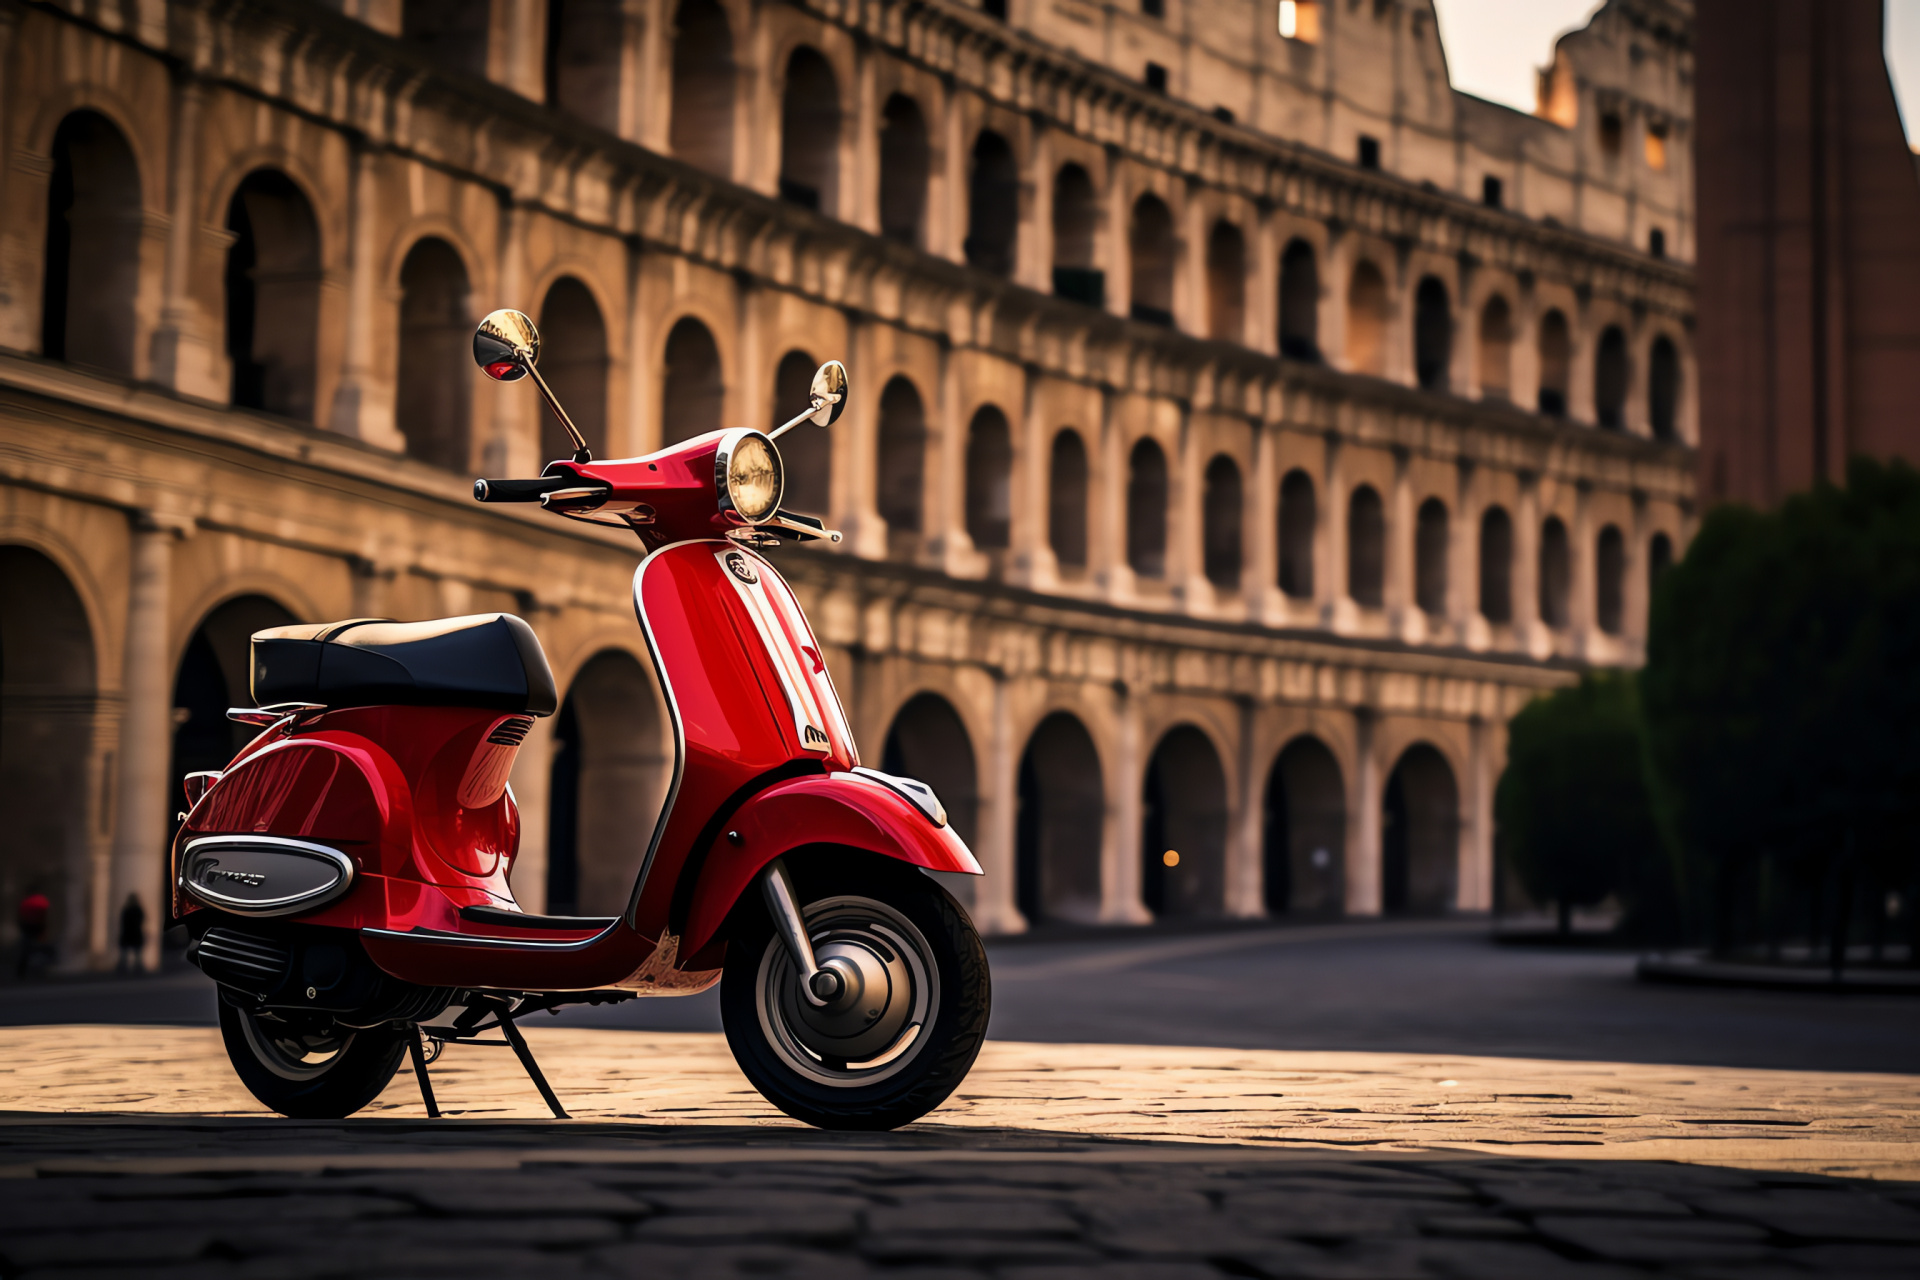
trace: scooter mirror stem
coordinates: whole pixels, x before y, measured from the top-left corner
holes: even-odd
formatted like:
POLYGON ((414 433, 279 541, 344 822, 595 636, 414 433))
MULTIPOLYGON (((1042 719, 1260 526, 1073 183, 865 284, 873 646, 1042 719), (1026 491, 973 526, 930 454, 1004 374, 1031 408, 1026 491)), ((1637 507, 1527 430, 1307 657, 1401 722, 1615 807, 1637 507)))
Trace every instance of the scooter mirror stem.
POLYGON ((840 995, 844 987, 844 980, 838 972, 818 966, 800 909, 790 875, 782 859, 774 859, 760 875, 763 893, 774 925, 800 974, 802 992, 810 1003, 816 1006, 824 1006, 840 995))
POLYGON ((487 314, 477 328, 472 342, 475 361, 489 377, 499 381, 514 381, 530 376, 574 446, 573 462, 578 463, 592 462, 592 454, 583 436, 537 369, 541 341, 536 327, 526 314, 510 309, 500 309, 487 314))

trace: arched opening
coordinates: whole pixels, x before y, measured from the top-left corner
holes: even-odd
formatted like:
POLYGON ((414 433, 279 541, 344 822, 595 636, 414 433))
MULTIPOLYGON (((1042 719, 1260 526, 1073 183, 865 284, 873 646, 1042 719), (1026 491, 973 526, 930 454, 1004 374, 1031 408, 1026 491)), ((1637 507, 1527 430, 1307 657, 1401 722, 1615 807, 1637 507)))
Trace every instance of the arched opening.
MULTIPOLYGON (((943 696, 924 692, 910 699, 895 716, 885 738, 881 766, 886 773, 917 779, 931 787, 946 810, 954 832, 971 845, 975 839, 978 792, 976 761, 970 738, 956 710, 943 696)), ((942 878, 965 901, 971 902, 974 878, 968 875, 942 878)))
POLYGON ((402 8, 402 37, 443 67, 473 76, 485 76, 487 69, 488 39, 492 5, 468 0, 405 0, 402 8))
POLYGON ((1382 837, 1382 907, 1389 914, 1438 915, 1450 912, 1456 900, 1459 819, 1458 793, 1453 771, 1439 751, 1427 744, 1416 744, 1404 753, 1389 779, 1384 795, 1382 837))
POLYGON ((1315 589, 1314 557, 1317 522, 1317 504, 1313 481, 1303 469, 1288 471, 1281 484, 1279 516, 1279 584, 1284 594, 1297 599, 1312 599, 1315 589))
POLYGON ((1055 295, 1097 307, 1104 306, 1104 273, 1095 266, 1095 240, 1100 216, 1094 184, 1084 167, 1070 163, 1062 166, 1055 177, 1052 211, 1053 227, 1053 286, 1055 295))
POLYGON ((1238 342, 1244 341, 1245 283, 1245 240, 1237 226, 1224 220, 1216 223, 1208 239, 1207 264, 1209 335, 1216 340, 1238 342))
POLYGON ((1019 768, 1016 834, 1016 893, 1019 909, 1031 923, 1052 920, 1092 921, 1098 918, 1101 890, 1101 843, 1106 809, 1100 762, 1092 738, 1080 720, 1066 712, 1055 712, 1043 719, 1028 741, 1019 768))
POLYGON ((1085 445, 1077 431, 1066 429, 1057 433, 1052 444, 1049 478, 1049 541, 1059 565, 1064 568, 1082 569, 1087 565, 1089 464, 1085 445))
POLYGON ((672 327, 665 347, 662 410, 662 443, 667 446, 723 429, 724 383, 718 348, 708 328, 696 318, 684 317, 672 327))
POLYGON ((1013 150, 999 134, 989 130, 980 132, 973 149, 969 189, 968 234, 963 248, 969 265, 1002 277, 1012 273, 1019 215, 1019 177, 1013 150))
POLYGON ((309 200, 283 172, 259 169, 244 178, 229 204, 226 226, 234 238, 228 250, 225 274, 227 353, 231 362, 231 400, 235 406, 266 411, 311 423, 314 417, 321 264, 318 227, 309 200))
POLYGON ((1171 212, 1162 200, 1150 193, 1141 196, 1134 206, 1130 232, 1131 290, 1131 314, 1134 319, 1153 324, 1171 325, 1175 250, 1171 212))
POLYGON ((780 194, 785 200, 834 217, 837 205, 840 110, 836 77, 826 59, 817 51, 802 45, 789 58, 782 100, 780 194))
POLYGON ((965 515, 967 531, 977 549, 1005 549, 1010 538, 1012 445, 1006 417, 991 404, 976 411, 969 428, 966 455, 965 515))
POLYGON ((1503 297, 1496 295, 1488 300, 1481 312, 1479 329, 1478 374, 1482 397, 1504 402, 1511 397, 1512 321, 1510 308, 1503 297))
MULTIPOLYGON (((787 480, 781 508, 824 517, 830 512, 833 431, 807 422, 785 434, 778 443, 787 480)), ((817 363, 809 353, 797 350, 785 354, 776 370, 770 426, 779 426, 806 407, 817 363)))
POLYGON ((1225 851, 1228 816, 1225 775, 1217 752, 1205 733, 1193 725, 1180 725, 1165 734, 1150 759, 1143 790, 1143 895, 1146 906, 1159 918, 1209 917, 1225 912, 1225 851))
POLYGON ((402 291, 395 421, 406 439, 406 452, 417 459, 451 470, 467 470, 470 464, 471 390, 473 371, 470 350, 472 325, 468 277, 460 255, 444 240, 426 237, 413 246, 402 265, 400 281, 402 291))
POLYGON ((1618 326, 1609 326, 1602 333, 1596 354, 1594 387, 1596 418, 1601 427, 1613 430, 1623 429, 1625 425, 1625 409, 1629 380, 1629 370, 1626 337, 1618 326))
POLYGON ((732 37, 726 14, 716 0, 684 0, 674 17, 670 145, 674 155, 709 172, 728 178, 732 169, 735 64, 732 37))
POLYGON ((1288 244, 1282 256, 1279 292, 1279 348, 1282 356, 1307 361, 1317 361, 1320 357, 1317 332, 1320 289, 1316 257, 1312 245, 1296 238, 1288 244))
POLYGON ((1656 338, 1651 347, 1649 358, 1648 389, 1649 427, 1655 438, 1665 442, 1678 439, 1678 410, 1681 376, 1679 356, 1676 346, 1668 337, 1663 335, 1656 338))
POLYGON ((1380 495, 1370 485, 1361 485, 1351 494, 1348 517, 1348 594, 1356 603, 1366 607, 1378 608, 1383 604, 1385 540, 1384 509, 1380 495))
POLYGON ((546 911, 560 915, 613 916, 626 910, 671 780, 672 764, 665 741, 661 705, 651 675, 631 653, 608 649, 589 660, 574 678, 554 727, 555 746, 550 783, 546 911))
POLYGON ((1616 526, 1609 524, 1600 531, 1596 547, 1596 623, 1606 634, 1619 635, 1623 628, 1626 561, 1624 537, 1616 526))
POLYGON ((877 504, 880 516, 887 523, 890 553, 899 556, 910 555, 921 531, 926 443, 926 426, 922 400, 912 382, 897 376, 888 383, 880 399, 877 459, 877 504))
POLYGON ((1430 497, 1420 505, 1416 518, 1415 553, 1415 585, 1416 603, 1425 612, 1436 619, 1444 616, 1447 610, 1450 527, 1447 506, 1439 499, 1430 497))
POLYGON ((1203 566, 1206 577, 1218 588, 1236 589, 1240 586, 1242 567, 1242 520, 1243 502, 1241 473, 1235 462, 1222 453, 1211 460, 1204 475, 1203 540, 1203 566))
POLYGON ((1512 591, 1513 531, 1511 519, 1502 507, 1492 506, 1485 511, 1481 520, 1479 546, 1479 610, 1488 623, 1503 625, 1512 622, 1512 591))
POLYGON ((1154 440, 1145 437, 1136 443, 1130 454, 1127 496, 1127 561, 1135 574, 1156 579, 1164 576, 1167 526, 1168 476, 1165 454, 1154 440))
POLYGON ((0 901, 8 908, 0 917, 0 945, 18 946, 31 941, 20 934, 15 910, 28 894, 45 894, 50 910, 34 956, 21 956, 23 970, 57 959, 60 949, 82 950, 87 941, 89 864, 94 827, 88 787, 97 689, 96 653, 90 626, 79 596, 60 567, 39 552, 20 546, 0 546, 0 802, 7 816, 8 838, 0 843, 0 901))
MULTIPOLYGON (((166 795, 167 813, 172 818, 182 807, 184 779, 189 772, 224 770, 236 753, 258 734, 259 729, 230 721, 225 714, 230 707, 251 705, 251 637, 257 631, 295 623, 293 615, 271 598, 251 594, 230 600, 211 610, 192 634, 176 671, 172 703, 175 728, 172 743, 171 784, 166 795)), ((169 824, 170 836, 181 825, 175 820, 169 824)))
POLYGON ((622 0, 547 0, 548 21, 545 74, 545 102, 607 131, 619 131, 621 55, 626 42, 622 0))
MULTIPOLYGON (((608 388, 610 351, 607 331, 600 308, 586 285, 575 277, 562 277, 550 287, 540 310, 541 372, 597 458, 607 456, 608 388)), ((541 458, 548 460, 570 458, 574 449, 556 417, 541 405, 541 458)))
POLYGON ((1450 301, 1446 287, 1437 277, 1427 276, 1418 283, 1415 298, 1415 369, 1418 385, 1423 389, 1441 391, 1448 388, 1451 356, 1452 322, 1450 301))
POLYGON ((1559 310, 1548 310, 1540 321, 1538 340, 1539 348, 1539 385, 1537 403, 1539 413, 1563 418, 1567 413, 1571 370, 1571 340, 1568 322, 1559 310))
POLYGON ((880 210, 881 232, 886 239, 917 248, 923 244, 923 224, 930 168, 930 152, 924 116, 914 98, 895 93, 885 104, 880 140, 880 210))
POLYGON ((143 216, 139 174, 132 151, 122 133, 101 114, 80 110, 65 117, 54 136, 48 200, 41 342, 44 356, 128 376, 133 373, 135 310, 143 216))
POLYGON ((1541 530, 1538 572, 1538 595, 1540 620, 1550 626, 1557 629, 1568 626, 1570 615, 1571 560, 1568 532, 1565 525, 1557 516, 1546 519, 1541 530))
POLYGON ((1267 781, 1263 848, 1265 904, 1271 914, 1333 916, 1344 910, 1345 793, 1340 768, 1331 751, 1317 738, 1302 735, 1289 743, 1276 759, 1267 781))
POLYGON ((1349 288, 1347 302, 1347 364, 1353 372, 1382 376, 1386 367, 1387 294, 1385 281, 1379 269, 1371 262, 1363 260, 1355 266, 1349 288))

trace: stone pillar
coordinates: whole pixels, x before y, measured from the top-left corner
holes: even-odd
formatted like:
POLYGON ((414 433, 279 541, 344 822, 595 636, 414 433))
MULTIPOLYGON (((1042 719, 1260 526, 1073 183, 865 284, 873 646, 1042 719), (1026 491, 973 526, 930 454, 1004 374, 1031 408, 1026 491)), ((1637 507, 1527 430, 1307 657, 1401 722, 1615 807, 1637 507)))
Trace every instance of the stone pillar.
POLYGON ((936 135, 937 167, 930 165, 932 175, 929 183, 927 241, 929 253, 957 263, 965 261, 964 242, 967 235, 969 146, 965 131, 965 115, 962 95, 949 84, 942 84, 938 118, 931 126, 936 135))
POLYGON ((1463 806, 1465 810, 1460 835, 1456 906, 1463 911, 1489 911, 1493 902, 1492 797, 1493 784, 1489 740, 1493 729, 1485 719, 1475 716, 1469 723, 1469 759, 1463 806))
POLYGON ((1278 293, 1281 244, 1274 212, 1269 209, 1256 209, 1249 239, 1249 277, 1245 284, 1244 338, 1246 345, 1256 351, 1271 353, 1278 351, 1278 293))
MULTIPOLYGON (((479 382, 475 394, 481 444, 476 462, 482 474, 509 476, 537 475, 545 460, 538 458, 541 416, 547 412, 529 378, 513 383, 495 383, 475 370, 479 382)), ((528 210, 517 202, 510 202, 501 209, 497 294, 502 303, 538 317, 541 300, 530 296, 526 260, 528 210)))
POLYGON ((1476 466, 1463 456, 1456 462, 1456 491, 1450 522, 1448 613, 1454 642, 1478 650, 1487 647, 1489 633, 1487 625, 1479 613, 1478 588, 1479 501, 1476 466))
POLYGON ((1102 902, 1100 916, 1101 923, 1126 924, 1148 923, 1152 918, 1142 900, 1141 852, 1143 767, 1141 741, 1143 734, 1139 696, 1122 681, 1114 682, 1116 736, 1109 782, 1106 829, 1103 833, 1101 861, 1102 902))
POLYGON ((381 333, 392 334, 394 327, 377 323, 381 297, 378 193, 373 171, 378 159, 366 146, 356 146, 352 151, 347 236, 347 292, 343 365, 332 405, 331 429, 376 446, 402 452, 406 441, 395 425, 394 359, 379 358, 381 333))
POLYGON ((1238 701, 1239 746, 1237 766, 1239 777, 1237 804, 1231 814, 1226 862, 1225 911, 1232 918, 1256 918, 1265 915, 1263 878, 1264 792, 1258 773, 1256 750, 1257 706, 1249 696, 1238 701))
POLYGON ((962 356, 949 349, 941 354, 939 386, 929 415, 923 523, 925 560, 956 576, 967 576, 974 565, 975 551, 965 524, 966 447, 969 423, 966 419, 961 372, 962 356))
POLYGON ((1058 583, 1058 563, 1050 542, 1050 504, 1051 432, 1040 407, 1040 381, 1037 371, 1029 365, 1023 372, 1021 410, 1012 425, 1016 445, 1012 480, 1014 496, 1008 574, 1009 581, 1043 590, 1058 583))
POLYGON ((1597 573, 1597 536, 1592 524, 1591 484, 1582 480, 1575 488, 1575 506, 1570 534, 1570 582, 1569 621, 1573 653, 1590 657, 1599 640, 1596 601, 1597 573))
POLYGON ((861 44, 855 46, 855 105, 849 138, 844 129, 841 150, 844 159, 839 167, 841 195, 836 208, 842 211, 842 219, 872 234, 880 233, 879 189, 880 165, 879 142, 880 126, 877 96, 876 60, 868 46, 861 44))
POLYGON ((1356 820, 1348 824, 1345 876, 1347 915, 1378 916, 1382 909, 1382 786, 1374 747, 1375 715, 1370 708, 1361 707, 1354 710, 1356 754, 1351 810, 1356 820))
MULTIPOLYGON (((168 224, 165 235, 160 308, 150 347, 150 368, 152 380, 177 392, 209 400, 227 400, 230 392, 230 377, 215 321, 194 304, 196 238, 201 231, 197 157, 204 91, 198 81, 183 79, 176 82, 168 189, 168 224)), ((231 234, 221 231, 216 233, 230 243, 231 234)))
POLYGON ((1107 252, 1105 266, 1105 293, 1108 312, 1124 317, 1131 315, 1131 259, 1130 255, 1132 223, 1131 213, 1132 193, 1128 189, 1124 166, 1110 163, 1106 194, 1107 252))
POLYGON ((171 768, 172 690, 170 631, 170 578, 175 542, 192 527, 184 521, 143 512, 134 517, 130 563, 130 587, 123 676, 124 711, 121 728, 108 911, 109 954, 117 956, 119 914, 130 895, 138 897, 146 911, 147 942, 143 961, 150 969, 158 964, 161 933, 167 925, 166 852, 170 812, 182 806, 168 792, 171 768))
POLYGON ((1180 409, 1180 429, 1176 447, 1169 461, 1171 467, 1166 557, 1166 580, 1174 588, 1185 612, 1210 617, 1214 611, 1214 590, 1205 575, 1203 529, 1204 472, 1207 460, 1190 409, 1183 404, 1180 409))
POLYGON ((1540 618, 1539 582, 1540 514, 1538 473, 1521 472, 1519 501, 1514 516, 1514 556, 1512 584, 1513 628, 1517 643, 1523 652, 1544 658, 1552 652, 1552 634, 1540 618))
POLYGON ((510 877, 514 898, 524 910, 536 914, 545 912, 549 847, 549 822, 552 764, 556 747, 553 715, 535 719, 515 758, 509 782, 520 814, 520 841, 510 877))
POLYGON ((1385 567, 1384 598, 1390 634, 1409 642, 1417 642, 1424 634, 1424 621, 1417 603, 1414 578, 1415 523, 1410 476, 1410 456, 1406 450, 1397 447, 1393 452, 1394 470, 1390 492, 1385 497, 1385 567))
POLYGON ((1041 293, 1051 293, 1052 233, 1052 184, 1053 154, 1050 129, 1029 123, 1024 128, 1029 140, 1019 203, 1020 216, 1017 230, 1015 282, 1041 293))
POLYGON ((675 12, 675 0, 629 0, 631 21, 635 10, 642 29, 636 79, 622 85, 623 119, 626 123, 623 135, 660 154, 670 154, 672 23, 675 12))
POLYGON ((1348 593, 1347 510, 1350 496, 1346 481, 1342 445, 1337 433, 1330 431, 1325 436, 1324 482, 1317 497, 1319 562, 1316 566, 1315 594, 1320 606, 1323 625, 1339 633, 1352 632, 1358 620, 1357 607, 1348 593))
POLYGON ((548 0, 493 0, 491 15, 487 64, 488 78, 532 101, 541 102, 545 96, 545 65, 548 0))
POLYGON ((845 551, 864 558, 885 559, 888 545, 886 524, 877 510, 877 461, 880 399, 884 388, 868 378, 873 366, 873 327, 849 312, 845 363, 849 372, 850 397, 840 419, 829 429, 834 433, 833 464, 836 474, 831 488, 837 508, 836 526, 843 531, 845 551))
POLYGON ((1126 498, 1128 470, 1127 443, 1119 392, 1108 386, 1101 389, 1101 419, 1098 437, 1090 449, 1089 516, 1089 568, 1095 582, 1102 587, 1108 599, 1123 604, 1132 600, 1134 587, 1132 571, 1126 557, 1126 498))
POLYGON ((1283 604, 1278 587, 1278 497, 1279 483, 1276 429, 1264 423, 1254 423, 1252 434, 1253 449, 1243 524, 1243 558, 1242 589, 1248 621, 1261 622, 1268 619, 1269 611, 1281 617, 1283 604))
POLYGON ((1018 750, 1013 739, 1010 682, 1004 670, 992 670, 993 690, 991 737, 985 754, 975 851, 985 873, 975 887, 972 915, 978 928, 987 935, 1024 932, 1029 925, 1017 906, 1016 829, 1018 797, 1018 750))
POLYGON ((1629 530, 1624 531, 1626 542, 1622 637, 1627 661, 1635 664, 1644 661, 1650 622, 1651 587, 1647 550, 1652 534, 1648 516, 1647 494, 1636 490, 1632 495, 1632 518, 1629 530))

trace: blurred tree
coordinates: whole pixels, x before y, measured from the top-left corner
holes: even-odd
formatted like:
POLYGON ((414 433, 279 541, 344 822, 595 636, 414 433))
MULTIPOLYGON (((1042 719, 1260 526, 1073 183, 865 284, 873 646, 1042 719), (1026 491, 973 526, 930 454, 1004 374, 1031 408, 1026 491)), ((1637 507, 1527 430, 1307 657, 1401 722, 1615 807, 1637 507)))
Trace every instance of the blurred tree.
MULTIPOLYGON (((1691 881, 1703 891, 1712 943, 1722 953, 1748 939, 1756 912, 1746 903, 1756 882, 1780 898, 1779 880, 1797 881, 1802 898, 1824 903, 1832 965, 1841 967, 1854 901, 1863 897, 1884 921, 1886 892, 1904 891, 1910 941, 1920 945, 1914 902, 1916 820, 1920 820, 1920 475, 1904 463, 1856 460, 1844 490, 1826 486, 1790 499, 1774 514, 1727 506, 1710 513, 1685 557, 1657 586, 1641 688, 1658 815, 1687 855, 1691 881)), ((1779 903, 1761 903, 1762 922, 1777 928, 1779 903)))
POLYGON ((1658 895, 1664 861, 1645 778, 1637 702, 1632 676, 1617 671, 1586 674, 1579 684, 1528 704, 1510 724, 1508 765, 1496 792, 1496 813, 1503 850, 1531 897, 1556 903, 1560 933, 1568 933, 1572 908, 1593 905, 1616 893, 1637 915, 1643 901, 1658 895))

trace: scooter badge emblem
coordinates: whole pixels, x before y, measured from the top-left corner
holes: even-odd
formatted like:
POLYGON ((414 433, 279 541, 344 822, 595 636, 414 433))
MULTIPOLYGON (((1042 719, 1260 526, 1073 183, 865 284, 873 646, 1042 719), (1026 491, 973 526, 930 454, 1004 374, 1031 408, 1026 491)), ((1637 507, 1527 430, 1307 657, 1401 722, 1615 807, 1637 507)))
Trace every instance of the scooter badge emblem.
POLYGON ((747 584, 755 584, 759 580, 757 571, 745 555, 737 551, 728 553, 725 557, 726 568, 740 581, 747 584))

